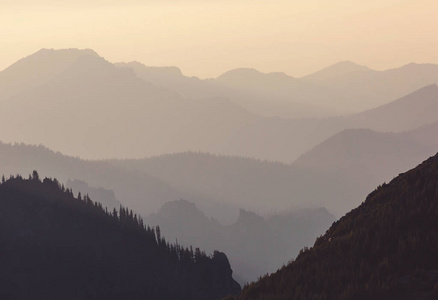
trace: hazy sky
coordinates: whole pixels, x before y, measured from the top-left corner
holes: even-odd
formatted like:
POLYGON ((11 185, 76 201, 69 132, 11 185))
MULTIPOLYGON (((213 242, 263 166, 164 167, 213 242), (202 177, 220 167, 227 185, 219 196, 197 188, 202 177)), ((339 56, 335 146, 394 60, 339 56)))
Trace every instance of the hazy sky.
POLYGON ((423 62, 438 63, 438 0, 276 0, 268 1, 262 0, 113 0, 0 0, 0 69, 3 69, 17 60, 42 48, 91 48, 111 62, 136 60, 148 65, 174 65, 180 67, 185 75, 204 77, 215 77, 228 70, 239 67, 253 67, 265 72, 282 71, 294 76, 301 76, 342 60, 349 60, 377 69, 385 69, 413 62, 423 62))

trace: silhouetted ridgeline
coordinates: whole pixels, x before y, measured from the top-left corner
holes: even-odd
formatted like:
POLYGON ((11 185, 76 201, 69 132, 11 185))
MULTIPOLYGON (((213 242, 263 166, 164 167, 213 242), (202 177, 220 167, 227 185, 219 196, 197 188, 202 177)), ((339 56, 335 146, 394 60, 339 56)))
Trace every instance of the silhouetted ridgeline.
POLYGON ((0 266, 0 299, 185 299, 217 299, 240 290, 239 286, 231 277, 232 272, 226 255, 216 251, 211 257, 197 249, 193 250, 169 243, 161 236, 159 228, 147 228, 140 217, 123 207, 108 213, 101 205, 90 200, 89 196, 75 198, 70 189, 66 189, 55 179, 45 179, 41 182, 38 175, 35 171, 27 180, 19 176, 4 180, 0 186, 0 241, 1 245, 0 266))
POLYGON ((272 275, 263 278, 258 282, 245 288, 239 296, 231 299, 358 299, 438 299, 438 154, 414 169, 398 176, 388 184, 383 184, 368 196, 365 202, 332 225, 325 235, 317 239, 313 248, 302 251, 296 260, 272 275))

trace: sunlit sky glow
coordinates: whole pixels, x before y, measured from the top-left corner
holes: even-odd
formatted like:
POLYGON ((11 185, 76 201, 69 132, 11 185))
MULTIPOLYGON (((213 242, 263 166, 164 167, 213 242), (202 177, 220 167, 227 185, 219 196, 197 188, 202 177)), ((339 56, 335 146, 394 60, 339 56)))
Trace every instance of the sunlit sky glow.
POLYGON ((228 70, 240 67, 252 67, 264 72, 282 71, 294 76, 301 76, 343 60, 348 60, 380 70, 399 66, 412 62, 438 63, 438 0, 371 0, 367 1, 359 0, 278 0, 270 1, 248 0, 173 0, 124 0, 65 1, 43 0, 0 0, 0 69, 4 69, 17 60, 43 48, 91 48, 111 62, 136 60, 148 65, 160 66, 173 65, 180 67, 185 75, 203 77, 215 77, 228 70))

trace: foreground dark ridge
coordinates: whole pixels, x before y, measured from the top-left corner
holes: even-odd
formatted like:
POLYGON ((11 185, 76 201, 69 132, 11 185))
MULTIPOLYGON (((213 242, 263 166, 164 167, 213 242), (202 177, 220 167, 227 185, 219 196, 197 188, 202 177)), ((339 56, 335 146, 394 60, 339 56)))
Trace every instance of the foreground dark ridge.
POLYGON ((249 299, 253 300, 262 299, 403 299, 438 299, 438 154, 413 169, 400 175, 387 184, 380 186, 367 197, 366 201, 333 224, 323 237, 318 238, 313 247, 302 251, 296 260, 270 276, 265 277, 244 289, 239 296, 227 298, 238 300, 249 299))
POLYGON ((101 205, 90 200, 88 196, 75 198, 70 190, 60 185, 57 180, 45 179, 41 182, 36 172, 26 180, 19 176, 4 180, 0 186, 0 284, 0 299, 179 299, 217 299, 239 291, 241 287, 231 278, 232 272, 227 257, 222 253, 216 251, 213 256, 207 256, 197 248, 193 251, 175 244, 169 244, 160 234, 159 228, 150 228, 144 225, 142 219, 127 209, 121 207, 119 211, 107 212, 101 205))

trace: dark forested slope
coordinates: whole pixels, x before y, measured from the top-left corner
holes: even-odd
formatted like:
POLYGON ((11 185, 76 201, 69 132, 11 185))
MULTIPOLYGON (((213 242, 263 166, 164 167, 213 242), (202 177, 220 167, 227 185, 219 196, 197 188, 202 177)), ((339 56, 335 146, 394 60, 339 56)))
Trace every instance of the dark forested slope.
POLYGON ((194 251, 175 244, 169 244, 160 234, 159 228, 153 229, 144 226, 142 219, 125 208, 108 213, 100 205, 90 200, 88 196, 75 198, 70 190, 63 187, 55 180, 45 179, 41 182, 36 171, 27 181, 18 176, 3 182, 0 186, 0 298, 5 299, 182 299, 217 299, 240 290, 239 286, 231 277, 232 272, 227 257, 222 252, 216 252, 210 258, 198 249, 194 251))
POLYGON ((317 239, 313 248, 303 251, 296 260, 269 277, 266 277, 244 289, 240 295, 234 299, 405 299, 438 299, 438 154, 412 170, 400 175, 388 184, 383 184, 368 196, 365 202, 332 225, 325 235, 317 239))

